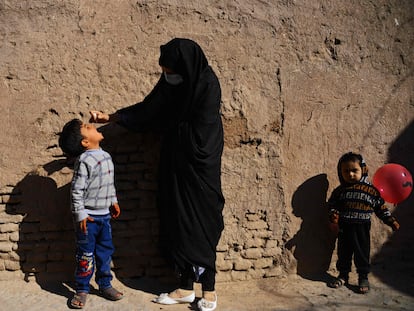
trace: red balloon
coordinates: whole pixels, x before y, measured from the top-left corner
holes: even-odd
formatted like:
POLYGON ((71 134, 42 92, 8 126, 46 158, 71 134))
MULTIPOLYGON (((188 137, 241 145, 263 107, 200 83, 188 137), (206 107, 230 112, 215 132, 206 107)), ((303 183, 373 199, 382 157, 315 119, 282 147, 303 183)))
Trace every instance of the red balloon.
POLYGON ((389 163, 391 164, 386 164, 378 169, 375 173, 373 177, 373 184, 379 191, 382 198, 387 202, 395 204, 399 203, 405 200, 409 196, 412 191, 413 186, 413 182, 412 177, 409 171, 403 166, 393 163, 389 163))

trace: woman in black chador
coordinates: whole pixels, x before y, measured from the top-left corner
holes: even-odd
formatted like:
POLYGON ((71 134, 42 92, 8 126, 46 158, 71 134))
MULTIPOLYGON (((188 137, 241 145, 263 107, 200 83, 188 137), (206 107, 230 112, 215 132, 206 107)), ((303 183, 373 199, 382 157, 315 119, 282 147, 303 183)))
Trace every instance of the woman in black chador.
POLYGON ((162 294, 153 301, 161 304, 192 303, 195 298, 193 282, 201 282, 204 296, 198 303, 199 309, 204 311, 216 309, 217 297, 215 293, 215 272, 216 249, 223 227, 222 211, 224 203, 221 187, 221 159, 223 148, 223 131, 220 113, 221 91, 218 79, 210 66, 200 46, 192 40, 177 38, 160 47, 161 52, 159 63, 162 69, 162 75, 152 91, 142 102, 120 110, 110 115, 97 111, 91 111, 92 120, 99 123, 116 122, 133 131, 159 130, 162 134, 158 203, 160 211, 161 230, 160 234, 162 250, 178 270, 180 275, 180 287, 169 294, 162 294))

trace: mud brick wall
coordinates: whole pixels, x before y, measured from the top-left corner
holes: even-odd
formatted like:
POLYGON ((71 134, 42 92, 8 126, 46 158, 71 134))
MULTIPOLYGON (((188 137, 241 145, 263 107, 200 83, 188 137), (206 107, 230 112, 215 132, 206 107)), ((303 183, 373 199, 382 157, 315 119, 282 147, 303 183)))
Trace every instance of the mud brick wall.
MULTIPOLYGON (((7 187, 1 190, 0 231, 0 278, 6 279, 13 275, 22 274, 26 277, 53 278, 71 279, 74 269, 75 247, 73 225, 70 212, 69 192, 70 186, 69 182, 72 175, 71 161, 61 156, 56 160, 30 173, 16 185, 7 187), (59 187, 54 179, 63 181, 63 185, 59 187)), ((105 137, 103 148, 111 153, 115 166, 117 192, 122 212, 120 218, 112 222, 114 243, 116 248, 113 258, 113 271, 119 277, 124 278, 145 276, 168 280, 172 280, 174 274, 161 256, 158 246, 159 218, 156 206, 157 172, 159 145, 159 137, 155 134, 133 134, 116 125, 107 125, 100 128, 105 137)), ((223 237, 217 249, 217 259, 218 281, 242 280, 284 275, 281 266, 282 248, 270 227, 266 210, 249 211, 241 217, 228 214, 225 218, 226 231, 233 232, 232 236, 223 237)))
POLYGON ((280 245, 269 226, 268 220, 266 216, 266 211, 259 211, 257 212, 247 212, 241 220, 234 217, 227 219, 226 226, 233 226, 239 228, 242 234, 243 238, 239 240, 236 239, 228 243, 221 242, 217 249, 217 268, 219 272, 218 277, 218 281, 225 281, 255 279, 266 277, 273 277, 283 275, 282 263, 283 259, 283 251, 284 247, 280 245))

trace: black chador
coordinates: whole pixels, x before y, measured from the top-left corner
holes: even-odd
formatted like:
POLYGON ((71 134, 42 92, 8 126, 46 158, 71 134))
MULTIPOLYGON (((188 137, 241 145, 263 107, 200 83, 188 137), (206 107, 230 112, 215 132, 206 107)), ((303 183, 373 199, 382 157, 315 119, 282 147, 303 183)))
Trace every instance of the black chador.
POLYGON ((182 77, 182 83, 171 85, 163 74, 151 93, 141 102, 118 111, 122 125, 134 131, 160 130, 162 137, 162 141, 159 173, 159 189, 158 204, 160 212, 162 249, 179 270, 184 270, 187 266, 200 267, 215 271, 216 249, 223 227, 222 211, 224 203, 221 187, 221 157, 223 149, 223 129, 220 115, 221 89, 217 78, 200 47, 193 41, 186 39, 174 39, 161 47, 160 65, 169 69, 182 77))

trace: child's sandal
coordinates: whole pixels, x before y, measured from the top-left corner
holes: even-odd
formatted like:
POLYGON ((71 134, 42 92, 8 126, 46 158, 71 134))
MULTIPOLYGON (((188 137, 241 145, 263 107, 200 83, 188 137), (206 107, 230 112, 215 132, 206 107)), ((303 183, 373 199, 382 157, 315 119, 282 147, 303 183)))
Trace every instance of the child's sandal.
POLYGON ((119 292, 119 291, 112 287, 107 288, 102 290, 100 290, 100 294, 105 298, 112 301, 116 301, 122 299, 123 297, 123 293, 119 292))
POLYGON ((341 287, 347 283, 347 281, 343 278, 338 277, 328 284, 329 287, 334 288, 336 289, 341 287))
POLYGON ((70 302, 71 307, 77 309, 82 309, 85 307, 88 293, 84 292, 80 292, 75 294, 74 295, 70 302))
POLYGON ((370 285, 368 279, 359 279, 358 284, 358 290, 360 294, 365 294, 369 292, 370 290, 370 285))

